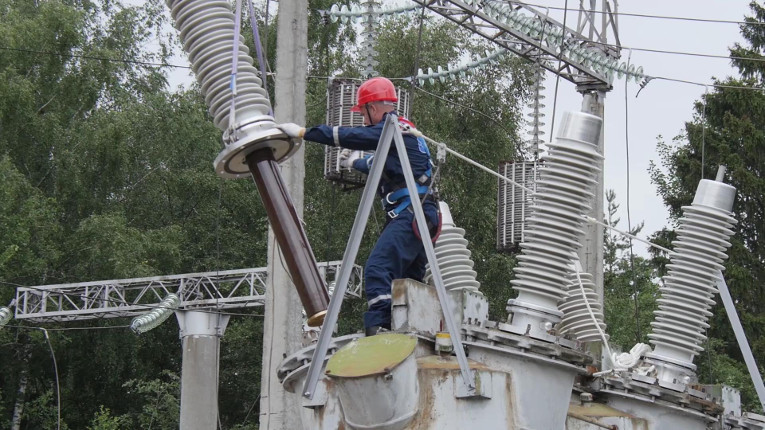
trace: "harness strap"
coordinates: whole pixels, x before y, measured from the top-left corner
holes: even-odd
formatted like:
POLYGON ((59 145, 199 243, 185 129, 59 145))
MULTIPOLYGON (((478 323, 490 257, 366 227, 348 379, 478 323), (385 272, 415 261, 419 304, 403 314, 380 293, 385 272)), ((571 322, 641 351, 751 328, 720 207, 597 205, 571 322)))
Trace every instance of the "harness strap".
MULTIPOLYGON (((409 189, 405 187, 389 193, 385 196, 384 200, 384 204, 390 205, 394 204, 403 197, 409 197, 409 189)), ((423 194, 427 193, 429 188, 427 185, 423 185, 417 184, 416 186, 418 194, 423 194)))
MULTIPOLYGON (((384 207, 392 205, 396 205, 395 207, 387 212, 387 216, 391 219, 395 218, 406 209, 410 207, 411 201, 408 188, 401 188, 401 189, 388 193, 382 201, 384 207)), ((423 195, 429 193, 429 186, 425 185, 420 185, 416 185, 418 194, 423 195)))

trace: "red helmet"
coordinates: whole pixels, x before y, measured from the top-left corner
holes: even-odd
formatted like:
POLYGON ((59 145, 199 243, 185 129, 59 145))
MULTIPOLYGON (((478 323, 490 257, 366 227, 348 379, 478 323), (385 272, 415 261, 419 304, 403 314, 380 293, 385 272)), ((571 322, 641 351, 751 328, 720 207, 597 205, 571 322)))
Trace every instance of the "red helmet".
POLYGON ((397 102, 398 100, 395 88, 392 82, 386 78, 382 77, 375 77, 366 81, 359 86, 357 94, 357 104, 351 108, 351 112, 360 112, 362 106, 368 103, 379 101, 384 101, 397 102))

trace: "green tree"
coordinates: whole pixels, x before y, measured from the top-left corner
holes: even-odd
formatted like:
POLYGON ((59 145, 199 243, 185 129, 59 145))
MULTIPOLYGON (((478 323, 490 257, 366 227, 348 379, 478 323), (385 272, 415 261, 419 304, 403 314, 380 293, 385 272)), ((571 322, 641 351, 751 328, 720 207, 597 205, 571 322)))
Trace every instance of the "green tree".
MULTIPOLYGON (((765 268, 765 244, 761 241, 765 230, 765 203, 763 199, 765 155, 765 95, 759 90, 765 81, 761 62, 765 45, 765 29, 760 25, 765 19, 765 9, 759 1, 750 3, 752 14, 740 28, 746 45, 735 44, 731 51, 733 64, 739 69, 740 77, 732 77, 721 81, 715 80, 716 87, 695 104, 695 114, 692 120, 686 123, 684 132, 670 144, 659 141, 661 166, 652 166, 652 178, 675 220, 682 214, 682 206, 690 204, 700 178, 713 178, 719 165, 727 166, 726 182, 735 187, 737 192, 733 213, 738 222, 735 226, 724 274, 751 345, 755 357, 765 357, 765 268)), ((722 306, 715 306, 709 335, 716 351, 735 359, 728 364, 742 368, 740 354, 722 306)), ((711 383, 720 381, 714 372, 707 372, 711 383)), ((756 404, 752 397, 744 396, 745 403, 750 407, 756 404)), ((660 235, 666 239, 672 236, 665 232, 660 235)), ((752 392, 746 388, 743 393, 752 392)))
MULTIPOLYGON (((604 232, 604 303, 605 319, 610 337, 610 343, 623 351, 629 351, 635 343, 648 343, 647 335, 650 330, 650 323, 653 319, 653 311, 656 307, 655 301, 657 297, 658 287, 655 283, 655 271, 650 261, 633 254, 629 239, 606 228, 604 232)), ((607 210, 607 224, 612 227, 618 227, 620 219, 616 217, 619 206, 615 201, 617 196, 613 190, 606 190, 607 210)), ((636 235, 643 229, 642 223, 631 229, 628 233, 636 235)))

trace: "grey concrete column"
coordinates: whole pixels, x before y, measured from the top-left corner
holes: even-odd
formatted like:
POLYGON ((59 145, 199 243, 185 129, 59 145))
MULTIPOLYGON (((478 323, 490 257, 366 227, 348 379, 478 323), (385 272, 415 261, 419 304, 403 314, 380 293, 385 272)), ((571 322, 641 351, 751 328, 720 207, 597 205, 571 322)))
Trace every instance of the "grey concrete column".
MULTIPOLYGON (((260 430, 295 430, 303 428, 300 419, 301 402, 298 397, 283 390, 275 374, 282 359, 302 347, 302 306, 279 255, 280 251, 270 230, 268 257, 269 279, 265 305, 265 312, 261 383, 260 430)), ((305 97, 307 70, 307 28, 308 0, 279 1, 277 29, 277 42, 274 117, 277 123, 294 122, 303 125, 305 121, 305 97)), ((298 215, 302 218, 304 195, 304 150, 302 146, 295 154, 281 165, 281 173, 298 215)))
POLYGON ((176 316, 179 323, 183 349, 182 358, 181 391, 181 405, 180 428, 184 430, 217 430, 218 412, 219 353, 220 347, 220 339, 223 335, 230 316, 210 312, 188 311, 177 311, 176 316))

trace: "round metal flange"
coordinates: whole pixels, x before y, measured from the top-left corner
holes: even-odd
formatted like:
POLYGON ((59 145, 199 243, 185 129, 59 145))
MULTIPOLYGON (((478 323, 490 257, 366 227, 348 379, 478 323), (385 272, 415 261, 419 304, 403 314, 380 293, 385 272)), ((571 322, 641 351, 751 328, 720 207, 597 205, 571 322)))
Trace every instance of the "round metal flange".
POLYGON ((246 160, 248 155, 257 150, 270 147, 273 152, 275 161, 279 163, 288 158, 298 150, 303 139, 293 139, 288 136, 271 121, 259 121, 247 124, 237 128, 233 142, 229 144, 219 153, 214 162, 216 172, 219 176, 230 179, 250 177, 250 171, 246 160))

